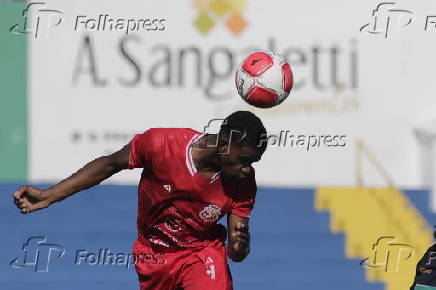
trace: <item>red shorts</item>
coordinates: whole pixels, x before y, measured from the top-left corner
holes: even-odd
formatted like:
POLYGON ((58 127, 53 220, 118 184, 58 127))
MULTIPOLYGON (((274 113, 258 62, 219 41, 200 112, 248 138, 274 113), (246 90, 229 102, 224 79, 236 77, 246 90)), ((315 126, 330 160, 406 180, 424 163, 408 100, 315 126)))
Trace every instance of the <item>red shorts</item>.
POLYGON ((138 274, 141 290, 174 290, 178 289, 191 290, 202 290, 206 289, 215 290, 232 290, 232 278, 227 261, 226 248, 224 243, 218 240, 211 242, 203 248, 194 250, 186 249, 171 252, 162 247, 143 243, 137 240, 134 245, 133 253, 136 259, 135 267, 138 274))

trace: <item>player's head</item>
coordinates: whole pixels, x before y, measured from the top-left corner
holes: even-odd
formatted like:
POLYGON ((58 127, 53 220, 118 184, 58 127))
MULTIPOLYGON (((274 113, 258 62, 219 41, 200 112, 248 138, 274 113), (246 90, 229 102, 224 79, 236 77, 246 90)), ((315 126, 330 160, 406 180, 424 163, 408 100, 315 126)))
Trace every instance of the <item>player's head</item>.
POLYGON ((261 142, 267 134, 266 130, 261 121, 256 115, 248 111, 237 111, 228 116, 223 122, 218 137, 218 152, 220 157, 221 167, 221 172, 225 177, 234 179, 246 177, 252 171, 251 164, 260 160, 261 156, 266 151, 267 142, 261 142))

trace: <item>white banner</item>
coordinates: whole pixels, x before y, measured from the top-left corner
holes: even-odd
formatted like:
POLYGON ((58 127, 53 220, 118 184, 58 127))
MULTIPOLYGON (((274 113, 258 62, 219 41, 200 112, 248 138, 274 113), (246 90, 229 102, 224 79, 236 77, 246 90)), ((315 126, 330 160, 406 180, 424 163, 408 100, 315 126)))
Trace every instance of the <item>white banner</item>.
MULTIPOLYGON (((431 15, 436 15, 436 4, 432 1, 406 1, 378 6, 377 1, 277 1, 243 0, 230 2, 217 0, 175 1, 58 1, 47 1, 44 7, 29 7, 32 19, 39 18, 42 24, 35 29, 29 28, 30 102, 30 176, 33 181, 55 181, 66 177, 91 160, 119 149, 130 140, 132 135, 152 127, 191 127, 201 132, 210 119, 224 117, 236 110, 251 110, 262 119, 270 134, 286 136, 287 144, 279 143, 270 147, 256 166, 258 184, 298 186, 355 184, 355 140, 362 139, 378 158, 397 184, 404 186, 420 186, 419 156, 412 129, 417 124, 436 115, 435 81, 433 71, 436 29, 431 15), (237 94, 234 84, 234 70, 243 57, 253 49, 269 49, 286 57, 292 65, 295 83, 289 99, 273 109, 257 109, 246 104, 237 94), (328 146, 330 138, 340 139, 340 146, 328 146)), ((120 173, 109 181, 121 183, 138 183, 140 171, 120 173)), ((370 184, 382 183, 374 169, 364 170, 364 179, 370 184)))

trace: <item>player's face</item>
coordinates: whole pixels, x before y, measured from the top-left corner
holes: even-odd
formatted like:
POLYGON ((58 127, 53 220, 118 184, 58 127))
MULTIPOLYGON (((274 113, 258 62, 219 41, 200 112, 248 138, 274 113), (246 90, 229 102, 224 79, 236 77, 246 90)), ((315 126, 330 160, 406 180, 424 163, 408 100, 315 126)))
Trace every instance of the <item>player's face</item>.
POLYGON ((252 163, 259 161, 261 156, 255 148, 248 146, 241 146, 234 144, 229 148, 231 149, 220 154, 221 166, 221 170, 223 177, 230 179, 239 179, 244 178, 250 174, 253 169, 251 166, 252 163))

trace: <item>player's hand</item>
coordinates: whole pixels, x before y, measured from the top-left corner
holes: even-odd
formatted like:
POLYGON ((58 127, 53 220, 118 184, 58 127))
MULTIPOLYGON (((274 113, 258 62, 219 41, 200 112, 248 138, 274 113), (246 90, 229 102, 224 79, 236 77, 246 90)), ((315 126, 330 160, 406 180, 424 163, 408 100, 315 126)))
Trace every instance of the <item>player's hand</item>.
POLYGON ((234 240, 242 246, 249 246, 250 240, 250 234, 248 230, 248 225, 242 224, 237 224, 235 229, 234 236, 235 234, 234 240))
POLYGON ((36 188, 31 186, 20 186, 19 190, 13 193, 13 197, 15 205, 20 209, 21 213, 25 214, 47 207, 51 204, 48 200, 48 196, 45 191, 36 188))
POLYGON ((250 250, 250 234, 248 230, 248 225, 242 224, 237 224, 233 233, 231 248, 232 253, 233 253, 236 260, 241 260, 247 256, 250 250))

